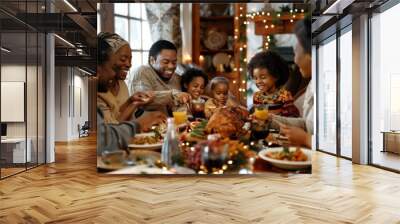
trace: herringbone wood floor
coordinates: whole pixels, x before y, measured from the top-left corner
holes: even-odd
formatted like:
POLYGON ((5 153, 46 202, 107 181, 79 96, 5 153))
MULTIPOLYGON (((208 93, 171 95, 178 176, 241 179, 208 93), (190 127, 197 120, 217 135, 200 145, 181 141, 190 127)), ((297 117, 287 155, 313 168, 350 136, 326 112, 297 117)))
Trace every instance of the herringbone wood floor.
POLYGON ((87 138, 80 141, 57 145, 56 155, 57 160, 55 164, 40 167, 7 179, 0 181, 0 223, 179 223, 328 223, 400 223, 400 175, 367 166, 352 165, 349 161, 337 158, 321 153, 315 153, 312 175, 295 175, 287 177, 276 174, 260 177, 225 177, 221 178, 199 177, 182 178, 170 177, 161 178, 145 177, 111 176, 102 175, 96 173, 95 138, 87 138))

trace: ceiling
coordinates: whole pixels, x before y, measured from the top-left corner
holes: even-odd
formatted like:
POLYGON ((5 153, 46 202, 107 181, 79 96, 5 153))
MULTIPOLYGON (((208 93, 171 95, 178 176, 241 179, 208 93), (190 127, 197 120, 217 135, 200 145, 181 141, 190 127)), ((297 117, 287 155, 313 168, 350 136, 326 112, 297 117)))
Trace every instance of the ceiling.
MULTIPOLYGON (((55 33, 66 41, 76 46, 74 47, 59 38, 55 38, 55 43, 56 65, 61 65, 78 66, 95 72, 96 62, 96 27, 97 23, 96 4, 90 0, 68 0, 67 4, 64 0, 0 0, 0 25, 2 33, 2 45, 12 51, 6 55, 10 60, 25 61, 25 56, 37 56, 36 52, 44 47, 44 44, 39 44, 39 50, 37 47, 37 33, 45 33, 43 32, 55 33)), ((3 60, 6 53, 2 52, 3 60)))
POLYGON ((317 43, 335 33, 337 29, 341 29, 350 24, 353 18, 365 13, 372 12, 387 2, 389 1, 387 0, 323 0, 312 0, 311 3, 313 11, 312 16, 312 28, 313 42, 317 43))

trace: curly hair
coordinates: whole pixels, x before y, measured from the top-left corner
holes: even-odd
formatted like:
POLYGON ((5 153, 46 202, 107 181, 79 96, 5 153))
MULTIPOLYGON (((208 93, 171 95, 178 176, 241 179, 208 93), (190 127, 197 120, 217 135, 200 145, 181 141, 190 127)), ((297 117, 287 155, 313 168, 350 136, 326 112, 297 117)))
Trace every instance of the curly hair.
POLYGON ((208 81, 208 77, 207 76, 202 70, 195 68, 189 68, 182 74, 180 83, 181 85, 182 91, 187 92, 187 87, 185 87, 185 85, 188 86, 190 82, 192 82, 193 79, 197 77, 202 77, 204 80, 204 86, 207 86, 208 81))
POLYGON ((248 64, 248 70, 251 77, 253 78, 253 73, 255 69, 259 68, 263 69, 267 69, 270 75, 277 79, 275 86, 279 87, 285 84, 287 81, 289 77, 289 68, 287 62, 278 54, 274 52, 270 51, 262 51, 264 52, 260 52, 253 56, 248 64))

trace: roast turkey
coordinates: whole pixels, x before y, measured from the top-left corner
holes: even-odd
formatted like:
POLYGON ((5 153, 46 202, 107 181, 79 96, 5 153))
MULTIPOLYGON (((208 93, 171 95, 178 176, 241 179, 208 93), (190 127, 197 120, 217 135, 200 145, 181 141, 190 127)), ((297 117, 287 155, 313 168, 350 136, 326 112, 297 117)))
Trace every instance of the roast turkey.
POLYGON ((205 129, 208 134, 219 134, 223 137, 236 138, 240 136, 243 132, 242 128, 248 116, 247 110, 241 107, 221 107, 223 108, 218 108, 210 118, 205 129))

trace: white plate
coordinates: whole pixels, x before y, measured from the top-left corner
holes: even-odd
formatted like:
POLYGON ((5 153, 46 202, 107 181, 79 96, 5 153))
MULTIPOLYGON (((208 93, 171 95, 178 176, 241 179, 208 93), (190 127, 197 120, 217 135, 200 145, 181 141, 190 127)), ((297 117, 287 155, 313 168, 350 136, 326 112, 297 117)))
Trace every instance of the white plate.
MULTIPOLYGON (((276 147, 274 148, 270 148, 262 150, 258 153, 258 156, 263 159, 269 162, 273 165, 280 168, 285 169, 292 170, 309 168, 312 164, 312 151, 308 149, 305 149, 301 148, 302 152, 307 155, 307 161, 295 161, 279 160, 273 159, 267 156, 266 155, 267 152, 275 152, 282 151, 284 147, 276 147)), ((290 151, 294 151, 297 149, 294 147, 290 147, 289 149, 290 151)))
MULTIPOLYGON (((141 149, 154 150, 161 149, 162 145, 162 142, 154 144, 129 144, 128 147, 132 149, 141 149)), ((135 137, 153 136, 156 135, 153 133, 139 133, 141 134, 136 134, 135 137)))
MULTIPOLYGON (((158 152, 147 150, 131 150, 130 153, 131 153, 130 158, 139 163, 150 164, 154 164, 156 161, 161 159, 161 154, 158 152)), ((120 157, 120 162, 109 163, 105 163, 101 157, 102 156, 97 156, 97 167, 102 169, 111 170, 117 170, 121 169, 126 168, 127 165, 122 161, 124 161, 124 157, 126 153, 123 151, 121 151, 120 157)))
POLYGON ((137 165, 139 166, 135 166, 122 169, 110 172, 107 174, 173 174, 173 172, 159 168, 155 167, 150 167, 147 165, 137 165))
POLYGON ((230 60, 231 60, 229 55, 225 53, 220 53, 222 52, 215 54, 212 61, 213 61, 213 64, 217 69, 221 63, 223 65, 225 66, 229 66, 230 60))

